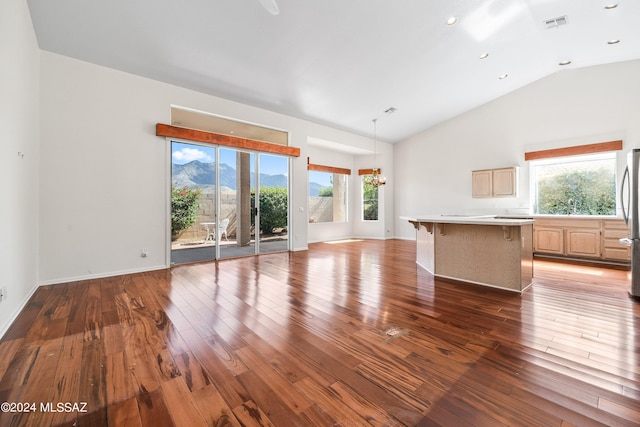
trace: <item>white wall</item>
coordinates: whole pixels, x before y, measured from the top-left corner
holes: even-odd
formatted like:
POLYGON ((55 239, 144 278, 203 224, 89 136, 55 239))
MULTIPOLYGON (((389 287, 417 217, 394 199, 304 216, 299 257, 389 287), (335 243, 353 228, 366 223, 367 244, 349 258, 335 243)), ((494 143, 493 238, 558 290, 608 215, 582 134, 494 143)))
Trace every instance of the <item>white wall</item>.
POLYGON ((43 51, 41 55, 41 131, 42 137, 40 179, 41 192, 40 203, 40 283, 50 283, 167 267, 167 193, 169 151, 164 138, 154 136, 156 122, 169 123, 171 104, 289 131, 291 145, 301 148, 301 156, 293 160, 292 183, 292 235, 294 250, 306 249, 308 236, 307 204, 308 192, 306 159, 310 152, 307 140, 309 136, 361 148, 371 144, 370 139, 309 122, 192 91, 43 51), (142 247, 149 248, 149 255, 146 259, 139 256, 142 247))
POLYGON ((38 119, 38 70, 39 52, 26 2, 22 0, 3 0, 0 4, 0 57, 2 61, 0 68, 0 133, 3 139, 0 160, 0 288, 6 288, 7 296, 0 301, 0 337, 5 333, 11 322, 25 303, 37 285, 38 273, 38 119), (23 153, 24 157, 17 155, 23 153))
POLYGON ((397 216, 449 213, 529 213, 529 171, 524 159, 524 152, 573 145, 587 144, 622 139, 625 148, 619 155, 619 170, 624 163, 624 152, 640 145, 640 60, 585 68, 564 70, 396 144, 394 152, 395 172, 395 191, 396 237, 415 239, 415 229, 397 216), (513 199, 472 199, 471 194, 471 170, 484 169, 520 165, 520 197, 513 199))

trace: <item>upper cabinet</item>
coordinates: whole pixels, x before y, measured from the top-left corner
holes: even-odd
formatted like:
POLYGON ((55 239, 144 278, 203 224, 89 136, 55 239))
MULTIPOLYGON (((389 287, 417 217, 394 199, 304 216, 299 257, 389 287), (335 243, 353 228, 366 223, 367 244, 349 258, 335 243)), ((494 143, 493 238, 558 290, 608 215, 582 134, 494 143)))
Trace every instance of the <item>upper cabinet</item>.
POLYGON ((517 189, 518 185, 517 176, 517 166, 508 168, 481 170, 472 171, 472 197, 476 198, 505 197, 517 197, 517 189))
POLYGON ((472 197, 476 198, 487 197, 492 197, 493 192, 492 177, 492 170, 481 170, 479 171, 472 171, 472 197))

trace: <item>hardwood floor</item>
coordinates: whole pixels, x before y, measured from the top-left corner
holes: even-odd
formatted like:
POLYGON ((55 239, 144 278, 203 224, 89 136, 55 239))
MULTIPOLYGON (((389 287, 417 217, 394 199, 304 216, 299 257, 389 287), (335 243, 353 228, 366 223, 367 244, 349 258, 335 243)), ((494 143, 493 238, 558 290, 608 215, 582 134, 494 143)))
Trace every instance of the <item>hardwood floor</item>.
POLYGON ((535 261, 535 284, 522 295, 437 280, 415 265, 414 242, 394 240, 312 244, 309 251, 275 254, 179 267, 169 270, 41 287, 0 342, 0 402, 13 402, 13 409, 31 412, 0 412, 0 425, 157 426, 242 425, 307 426, 344 425, 543 426, 640 425, 640 304, 626 296, 627 271, 535 261))

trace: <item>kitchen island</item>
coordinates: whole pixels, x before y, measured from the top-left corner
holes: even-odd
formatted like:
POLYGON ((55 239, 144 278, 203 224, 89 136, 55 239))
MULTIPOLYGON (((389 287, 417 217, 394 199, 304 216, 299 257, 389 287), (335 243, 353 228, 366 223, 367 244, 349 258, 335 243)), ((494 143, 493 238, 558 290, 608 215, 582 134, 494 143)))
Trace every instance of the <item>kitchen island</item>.
POLYGON ((488 215, 469 216, 465 215, 427 215, 414 217, 399 217, 410 222, 416 228, 416 261, 420 266, 438 277, 509 290, 509 291, 522 292, 531 285, 533 276, 533 219, 525 218, 513 218, 488 215))

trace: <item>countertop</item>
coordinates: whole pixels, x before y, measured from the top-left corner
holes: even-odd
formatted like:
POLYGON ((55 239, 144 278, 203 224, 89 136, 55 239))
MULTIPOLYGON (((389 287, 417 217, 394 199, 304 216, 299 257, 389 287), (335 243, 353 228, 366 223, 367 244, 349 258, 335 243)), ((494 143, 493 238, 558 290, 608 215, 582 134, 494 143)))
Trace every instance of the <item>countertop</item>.
POLYGON ((414 222, 435 223, 468 224, 477 225, 515 226, 532 224, 536 221, 530 217, 514 217, 498 215, 426 215, 422 216, 415 216, 411 217, 407 216, 400 216, 400 219, 414 222))

